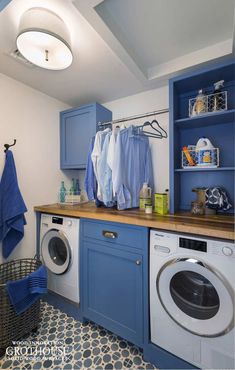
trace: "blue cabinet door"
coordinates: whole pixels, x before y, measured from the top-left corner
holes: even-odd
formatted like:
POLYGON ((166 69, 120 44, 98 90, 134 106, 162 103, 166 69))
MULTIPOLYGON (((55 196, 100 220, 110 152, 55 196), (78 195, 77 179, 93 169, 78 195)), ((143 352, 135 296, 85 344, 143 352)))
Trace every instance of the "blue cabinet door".
POLYGON ((61 169, 82 169, 86 168, 87 155, 91 138, 95 135, 97 128, 97 123, 101 121, 107 121, 112 119, 112 113, 108 109, 96 103, 77 108, 71 109, 61 112, 60 117, 60 142, 61 146, 60 151, 60 155, 61 169))
POLYGON ((82 253, 82 279, 81 283, 82 295, 82 313, 84 317, 93 321, 137 345, 143 346, 143 257, 140 253, 112 248, 108 243, 103 243, 90 240, 83 240, 81 245, 82 253))

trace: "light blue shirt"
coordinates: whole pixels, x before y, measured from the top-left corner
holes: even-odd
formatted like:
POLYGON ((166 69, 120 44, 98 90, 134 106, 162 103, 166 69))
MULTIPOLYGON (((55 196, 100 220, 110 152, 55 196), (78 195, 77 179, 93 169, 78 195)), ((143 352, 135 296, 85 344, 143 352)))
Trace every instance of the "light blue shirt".
POLYGON ((100 184, 101 180, 100 175, 102 178, 103 174, 98 170, 99 166, 100 158, 102 151, 103 146, 106 135, 110 132, 111 132, 110 128, 107 128, 106 130, 100 131, 97 132, 95 138, 93 150, 91 154, 91 158, 93 165, 93 167, 97 182, 97 198, 101 201, 103 201, 102 196, 100 184))
POLYGON ((95 137, 92 137, 89 148, 88 153, 86 169, 84 184, 86 192, 87 192, 88 199, 91 201, 95 199, 96 199, 96 180, 94 172, 93 165, 91 158, 91 154, 93 150, 94 145, 95 137))
POLYGON ((99 162, 98 167, 98 173, 100 180, 100 185, 102 197, 102 200, 107 207, 113 207, 115 203, 114 199, 113 198, 113 190, 112 175, 112 171, 108 164, 107 158, 109 149, 110 139, 112 132, 109 132, 105 137, 99 162))
POLYGON ((151 155, 148 136, 140 135, 136 135, 138 129, 132 126, 118 132, 116 144, 116 152, 113 167, 113 188, 117 196, 117 205, 119 210, 135 207, 139 207, 139 194, 144 182, 147 182, 149 186, 153 189, 153 177, 151 155))

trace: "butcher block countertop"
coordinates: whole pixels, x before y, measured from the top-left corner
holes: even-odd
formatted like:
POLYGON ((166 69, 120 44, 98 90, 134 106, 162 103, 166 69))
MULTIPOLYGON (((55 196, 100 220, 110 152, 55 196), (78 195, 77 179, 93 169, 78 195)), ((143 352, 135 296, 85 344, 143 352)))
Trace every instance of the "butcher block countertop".
POLYGON ((64 216, 93 219, 99 220, 116 222, 165 230, 192 234, 212 237, 233 240, 235 239, 234 224, 234 217, 225 215, 225 216, 218 215, 208 216, 193 216, 188 213, 181 213, 173 215, 166 215, 162 216, 155 213, 149 214, 145 214, 145 212, 138 209, 135 209, 120 211, 103 207, 96 208, 95 203, 83 203, 85 204, 73 205, 52 204, 33 207, 36 212, 46 213, 64 216))

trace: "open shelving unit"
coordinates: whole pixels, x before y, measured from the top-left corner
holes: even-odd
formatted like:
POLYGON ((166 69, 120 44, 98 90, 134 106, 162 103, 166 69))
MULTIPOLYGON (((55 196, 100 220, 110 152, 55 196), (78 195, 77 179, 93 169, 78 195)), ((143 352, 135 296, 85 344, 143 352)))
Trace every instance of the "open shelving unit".
MULTIPOLYGON (((235 62, 231 61, 226 63, 217 65, 206 69, 202 69, 192 73, 179 77, 170 80, 170 184, 170 213, 175 213, 181 211, 189 211, 191 208, 191 203, 195 198, 195 194, 191 190, 196 187, 202 187, 221 186, 226 189, 234 206, 234 186, 235 164, 235 62), (214 146, 220 148, 220 167, 215 168, 197 167, 186 169, 181 168, 181 151, 183 146, 196 145, 197 141, 203 136, 209 138, 214 146), (228 109, 224 111, 220 111, 211 113, 207 113, 190 118, 188 110, 188 100, 198 95, 198 90, 201 89, 208 94, 213 93, 213 84, 220 80, 225 80, 224 88, 227 92, 228 96, 228 109)), ((230 212, 234 213, 234 208, 230 212)))

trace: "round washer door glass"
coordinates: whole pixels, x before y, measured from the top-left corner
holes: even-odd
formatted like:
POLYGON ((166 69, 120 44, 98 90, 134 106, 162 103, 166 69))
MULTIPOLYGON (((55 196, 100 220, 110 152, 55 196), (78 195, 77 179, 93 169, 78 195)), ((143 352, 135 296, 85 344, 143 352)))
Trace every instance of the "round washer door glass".
POLYGON ((183 258, 185 259, 173 260, 164 265, 160 271, 157 278, 157 289, 160 301, 166 311, 176 323, 193 333, 202 336, 210 336, 212 337, 221 335, 227 331, 232 327, 233 319, 233 300, 230 293, 230 289, 227 283, 218 276, 206 265, 201 262, 191 258, 183 258))
POLYGON ((173 299, 176 305, 185 313, 193 318, 202 320, 206 320, 211 318, 215 316, 219 310, 220 304, 219 297, 215 288, 209 280, 202 275, 196 272, 190 271, 180 271, 173 276, 170 282, 170 292, 173 299))
POLYGON ((55 229, 50 230, 44 235, 41 246, 41 251, 43 259, 45 264, 49 269, 52 272, 56 274, 62 274, 66 272, 69 266, 71 257, 71 253, 68 241, 64 234, 60 231, 55 229))

